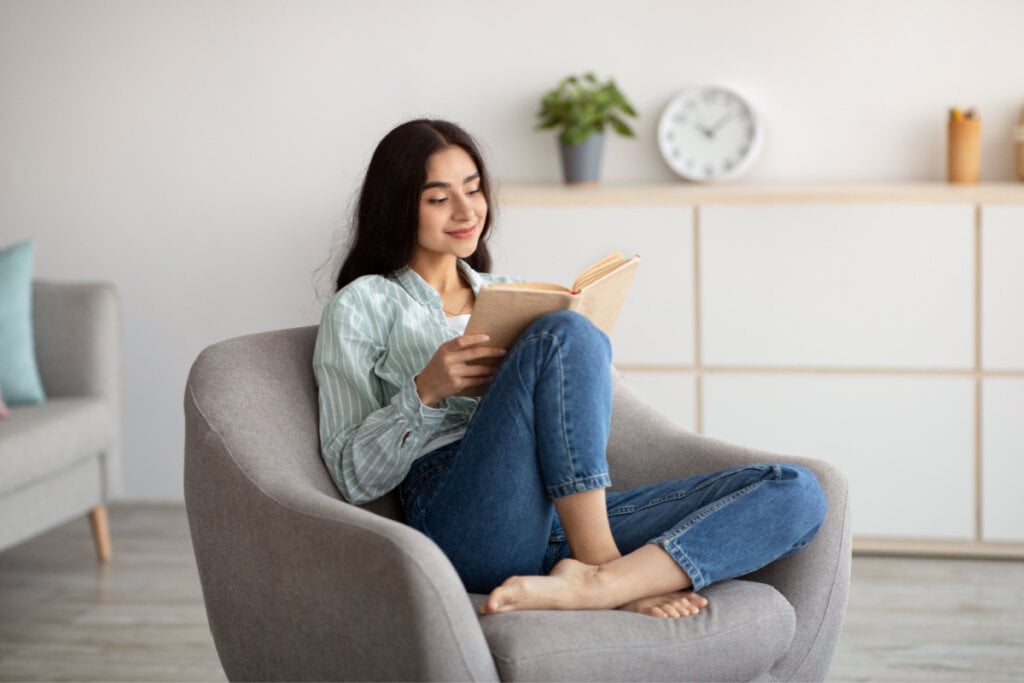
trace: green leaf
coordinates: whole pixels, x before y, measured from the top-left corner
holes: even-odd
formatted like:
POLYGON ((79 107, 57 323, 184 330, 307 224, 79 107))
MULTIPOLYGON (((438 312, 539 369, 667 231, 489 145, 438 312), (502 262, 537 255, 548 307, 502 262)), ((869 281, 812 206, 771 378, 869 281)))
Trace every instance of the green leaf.
POLYGON ((617 133, 626 137, 635 137, 634 133, 630 127, 622 120, 615 116, 610 116, 608 120, 617 133))
POLYGON ((556 88, 545 93, 541 99, 541 105, 536 117, 540 120, 535 128, 545 130, 562 127, 561 139, 569 144, 578 144, 595 132, 604 131, 606 126, 611 126, 618 134, 634 138, 634 134, 622 117, 636 117, 637 113, 611 78, 602 84, 593 72, 586 72, 582 76, 570 75, 564 78, 556 88))

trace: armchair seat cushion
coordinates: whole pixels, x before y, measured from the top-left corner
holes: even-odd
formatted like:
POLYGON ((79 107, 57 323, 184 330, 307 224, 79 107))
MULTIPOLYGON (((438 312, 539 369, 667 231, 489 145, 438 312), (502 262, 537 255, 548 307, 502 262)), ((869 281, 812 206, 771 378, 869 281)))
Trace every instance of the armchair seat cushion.
MULTIPOLYGON (((574 680, 608 681, 711 680, 751 680, 766 676, 771 668, 791 647, 797 619, 792 605, 771 585, 734 579, 702 590, 709 603, 698 618, 657 618, 621 611, 528 611, 482 616, 480 622, 502 680, 560 680, 569 675, 574 680)), ((473 595, 472 600, 478 608, 486 597, 473 595)))
POLYGON ((12 417, 0 423, 0 492, 12 491, 67 468, 84 458, 91 457, 111 447, 115 438, 114 417, 109 402, 98 398, 76 398, 58 397, 41 404, 11 408, 12 417))

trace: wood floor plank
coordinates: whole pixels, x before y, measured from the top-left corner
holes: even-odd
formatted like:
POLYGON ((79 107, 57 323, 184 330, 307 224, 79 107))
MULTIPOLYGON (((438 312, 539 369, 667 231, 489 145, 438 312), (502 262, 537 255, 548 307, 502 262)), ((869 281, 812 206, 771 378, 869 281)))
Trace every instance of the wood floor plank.
MULTIPOLYGON (((225 681, 210 635, 183 506, 119 502, 109 507, 114 556, 108 565, 97 564, 87 519, 81 518, 0 554, 0 681, 225 681)), ((856 556, 854 560, 849 609, 829 680, 839 683, 863 681, 1024 681, 1024 562, 856 556)))
POLYGON ((0 554, 0 681, 226 681, 209 632, 183 506, 175 505, 114 504, 109 508, 114 559, 107 565, 97 564, 87 521, 84 517, 0 554))

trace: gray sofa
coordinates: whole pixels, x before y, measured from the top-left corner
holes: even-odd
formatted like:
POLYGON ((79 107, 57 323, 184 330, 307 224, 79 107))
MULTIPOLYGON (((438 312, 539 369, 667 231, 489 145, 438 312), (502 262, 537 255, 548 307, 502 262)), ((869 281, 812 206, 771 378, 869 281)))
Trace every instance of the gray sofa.
POLYGON ((780 457, 727 444, 681 430, 654 412, 620 378, 616 378, 612 437, 608 452, 615 484, 624 487, 746 463, 782 460, 804 464, 817 473, 831 506, 819 535, 804 551, 740 580, 727 581, 703 590, 711 605, 695 618, 661 619, 617 611, 561 612, 543 611, 477 616, 481 596, 467 595, 447 558, 428 538, 402 523, 394 493, 363 508, 342 502, 319 456, 316 386, 310 363, 317 328, 306 327, 235 338, 206 348, 194 363, 186 387, 185 496, 193 542, 211 630, 225 673, 234 680, 823 680, 827 675, 844 616, 849 580, 850 532, 846 482, 842 474, 823 461, 780 457))
POLYGON ((0 421, 0 551, 77 516, 89 513, 98 557, 103 561, 110 559, 111 550, 105 505, 117 488, 119 468, 119 336, 118 301, 113 285, 105 283, 64 283, 37 281, 33 282, 33 321, 37 363, 48 400, 40 405, 11 406, 11 417, 0 421))

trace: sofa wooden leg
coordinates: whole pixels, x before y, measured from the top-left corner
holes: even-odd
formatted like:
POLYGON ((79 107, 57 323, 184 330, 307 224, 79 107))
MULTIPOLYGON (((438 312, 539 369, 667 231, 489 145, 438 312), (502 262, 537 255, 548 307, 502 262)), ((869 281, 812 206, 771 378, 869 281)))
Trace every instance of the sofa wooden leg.
POLYGON ((107 510, 105 505, 100 505, 92 509, 89 513, 90 522, 98 559, 104 563, 110 561, 111 557, 111 546, 107 510))

